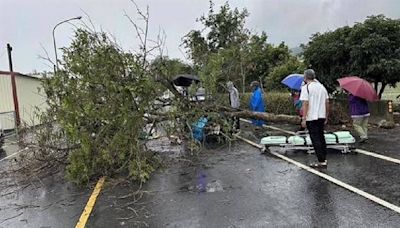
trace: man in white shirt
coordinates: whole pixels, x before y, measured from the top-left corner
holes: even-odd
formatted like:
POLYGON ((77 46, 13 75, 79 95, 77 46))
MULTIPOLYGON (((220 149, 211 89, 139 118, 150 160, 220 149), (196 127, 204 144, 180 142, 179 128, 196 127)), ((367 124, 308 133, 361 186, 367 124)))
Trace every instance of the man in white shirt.
POLYGON ((326 152, 326 144, 324 134, 324 126, 327 122, 328 117, 329 101, 329 97, 326 88, 319 82, 315 78, 315 73, 313 69, 309 69, 304 72, 304 80, 306 84, 301 88, 301 92, 300 99, 303 103, 303 110, 302 127, 307 127, 318 161, 317 163, 310 164, 311 167, 316 168, 327 168, 326 152))

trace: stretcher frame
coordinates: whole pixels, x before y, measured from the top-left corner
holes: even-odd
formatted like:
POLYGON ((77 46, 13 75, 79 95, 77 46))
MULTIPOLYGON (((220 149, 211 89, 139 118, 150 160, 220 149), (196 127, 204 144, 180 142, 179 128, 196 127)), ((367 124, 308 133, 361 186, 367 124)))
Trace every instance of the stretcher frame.
MULTIPOLYGON (((310 154, 315 153, 314 149, 312 145, 305 145, 301 146, 301 145, 281 144, 274 145, 270 144, 271 145, 263 145, 263 148, 260 150, 263 152, 269 152, 269 148, 272 147, 279 147, 280 152, 295 151, 305 151, 310 154)), ((347 144, 336 144, 334 145, 327 145, 327 149, 333 149, 341 151, 342 155, 343 154, 351 153, 354 148, 351 145, 347 144)))
MULTIPOLYGON (((265 152, 269 152, 269 148, 272 147, 279 147, 280 152, 295 151, 305 151, 309 154, 315 153, 313 146, 304 144, 305 145, 294 145, 290 143, 283 143, 279 144, 262 144, 263 148, 260 150, 264 153, 265 152)), ((351 153, 354 148, 354 143, 336 143, 334 144, 327 144, 327 149, 332 149, 339 150, 343 154, 351 153)), ((309 133, 306 131, 302 131, 295 134, 298 136, 305 136, 309 133)))

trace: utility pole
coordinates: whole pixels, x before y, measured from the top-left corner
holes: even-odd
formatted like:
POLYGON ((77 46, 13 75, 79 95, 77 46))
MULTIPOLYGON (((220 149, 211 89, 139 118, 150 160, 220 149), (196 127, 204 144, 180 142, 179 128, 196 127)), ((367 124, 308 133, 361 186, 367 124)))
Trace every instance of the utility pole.
POLYGON ((16 85, 15 74, 13 70, 12 58, 11 51, 12 53, 12 48, 10 44, 8 42, 7 44, 7 48, 9 64, 9 68, 11 79, 12 90, 13 96, 14 105, 16 122, 16 130, 20 125, 20 117, 18 100, 17 91, 16 85))

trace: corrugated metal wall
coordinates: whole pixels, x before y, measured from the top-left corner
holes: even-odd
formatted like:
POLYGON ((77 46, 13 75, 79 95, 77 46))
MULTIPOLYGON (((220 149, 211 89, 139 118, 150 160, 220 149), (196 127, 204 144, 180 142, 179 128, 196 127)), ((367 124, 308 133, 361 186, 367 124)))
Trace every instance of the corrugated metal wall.
POLYGON ((11 129, 15 127, 15 123, 14 110, 12 92, 11 83, 11 79, 10 75, 6 74, 0 74, 0 124, 2 128, 7 129, 11 129))
MULTIPOLYGON (((39 124, 39 120, 35 114, 36 110, 36 106, 40 111, 44 111, 46 109, 45 100, 45 96, 42 90, 40 93, 37 89, 41 88, 41 83, 40 79, 27 77, 25 76, 16 75, 16 82, 19 106, 21 122, 31 126, 39 124)), ((6 75, 2 74, 4 75, 0 75, 0 123, 4 129, 11 129, 15 127, 14 108, 11 85, 11 79, 10 75, 6 75)))

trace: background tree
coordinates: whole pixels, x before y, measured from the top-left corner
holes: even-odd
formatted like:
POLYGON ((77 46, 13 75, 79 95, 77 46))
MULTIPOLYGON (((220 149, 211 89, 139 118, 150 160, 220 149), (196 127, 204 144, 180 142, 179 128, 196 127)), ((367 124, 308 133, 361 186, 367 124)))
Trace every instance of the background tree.
POLYGON ((164 76, 162 77, 168 77, 166 78, 171 79, 174 77, 179 74, 193 74, 194 70, 192 66, 186 63, 185 63, 179 59, 169 59, 168 57, 162 56, 158 56, 152 61, 151 62, 150 67, 150 71, 159 73, 159 74, 164 76))
POLYGON ((275 66, 287 61, 290 55, 288 47, 283 43, 277 46, 275 46, 267 42, 267 36, 264 32, 260 34, 252 34, 249 30, 245 28, 245 19, 249 15, 246 9, 240 10, 231 8, 227 2, 216 12, 211 1, 208 15, 202 16, 198 20, 204 26, 204 30, 191 30, 183 39, 183 43, 187 51, 200 75, 207 77, 207 80, 215 81, 217 85, 222 85, 228 80, 233 81, 244 93, 250 82, 256 80, 262 82, 271 70, 275 66), (211 80, 210 76, 217 77, 211 80))
POLYGON ((269 90, 284 90, 288 88, 282 84, 281 81, 287 76, 294 73, 298 73, 302 74, 306 68, 306 65, 296 57, 292 56, 288 59, 288 60, 280 65, 275 66, 271 71, 265 81, 265 87, 269 90))
POLYGON ((335 90, 337 84, 335 80, 346 75, 356 75, 373 82, 380 98, 387 85, 395 86, 400 80, 400 20, 394 20, 381 15, 368 17, 363 23, 358 23, 352 27, 347 26, 322 34, 316 34, 312 37, 310 42, 304 46, 305 50, 304 55, 306 62, 317 71, 318 77, 328 88, 331 91, 335 90))
POLYGON ((252 35, 249 40, 246 44, 247 48, 244 49, 245 56, 248 56, 245 60, 246 70, 246 78, 249 84, 252 81, 260 81, 262 84, 273 69, 273 68, 282 64, 288 60, 290 56, 289 48, 283 42, 277 46, 275 46, 267 42, 267 36, 265 32, 263 32, 259 35, 252 35))
POLYGON ((381 15, 376 16, 370 16, 363 23, 359 23, 354 26, 350 35, 349 40, 351 47, 350 55, 351 59, 351 70, 358 73, 375 84, 375 88, 378 93, 379 97, 381 97, 387 85, 396 86, 396 83, 400 81, 400 20, 394 20, 381 15), (382 83, 380 88, 378 91, 378 83, 382 83))
POLYGON ((337 86, 337 79, 343 76, 351 73, 350 54, 350 45, 348 42, 348 38, 351 31, 351 27, 345 26, 346 27, 339 28, 333 31, 322 34, 318 33, 313 35, 309 43, 302 47, 305 49, 304 54, 305 61, 307 65, 315 70, 317 74, 317 78, 325 85, 329 92, 331 92, 335 90, 337 86))
POLYGON ((204 27, 203 31, 197 30, 191 30, 183 39, 183 45, 187 48, 189 56, 193 61, 195 65, 202 66, 207 60, 207 55, 218 52, 221 49, 223 49, 238 45, 246 40, 248 32, 244 27, 245 23, 245 18, 249 15, 246 9, 240 11, 236 8, 232 10, 228 2, 221 6, 220 11, 216 13, 214 11, 214 5, 212 1, 210 1, 209 11, 207 16, 201 16, 198 20, 204 27), (202 34, 204 30, 208 30, 206 34, 202 34))

